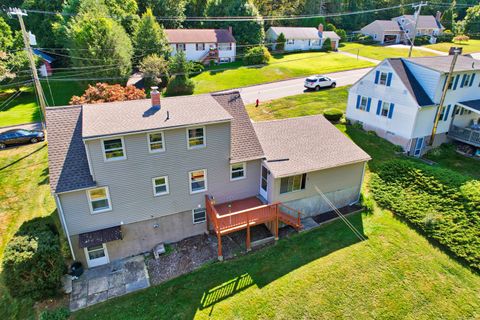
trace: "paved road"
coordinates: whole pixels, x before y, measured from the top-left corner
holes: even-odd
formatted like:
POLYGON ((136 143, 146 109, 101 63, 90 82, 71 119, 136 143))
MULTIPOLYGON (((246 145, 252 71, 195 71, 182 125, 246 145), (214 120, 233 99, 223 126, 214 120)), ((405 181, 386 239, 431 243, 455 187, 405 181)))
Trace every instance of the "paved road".
MULTIPOLYGON (((287 80, 273 83, 264 84, 248 87, 240 88, 239 90, 245 104, 255 103, 257 97, 260 101, 260 103, 270 100, 276 99, 288 96, 300 94, 304 93, 305 89, 303 85, 305 77, 301 77, 303 78, 287 80)), ((337 81, 337 86, 344 86, 352 84, 355 82, 372 69, 370 68, 351 70, 327 74, 326 75, 333 78, 337 81)))
POLYGON ((36 130, 42 130, 42 127, 40 122, 35 122, 33 123, 25 124, 12 126, 0 127, 0 133, 6 131, 16 129, 36 130))

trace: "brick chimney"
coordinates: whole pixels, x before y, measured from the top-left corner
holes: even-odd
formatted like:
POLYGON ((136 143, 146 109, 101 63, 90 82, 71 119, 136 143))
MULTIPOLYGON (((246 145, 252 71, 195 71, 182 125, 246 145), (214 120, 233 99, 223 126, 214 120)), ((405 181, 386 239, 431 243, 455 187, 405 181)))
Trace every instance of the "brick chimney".
POLYGON ((324 27, 322 23, 320 23, 318 27, 318 30, 320 33, 324 31, 324 27))
POLYGON ((440 22, 442 15, 443 14, 439 11, 437 11, 435 17, 436 21, 439 22, 440 22))
POLYGON ((160 108, 161 106, 160 95, 161 95, 159 91, 157 86, 152 86, 151 89, 150 96, 151 94, 151 99, 152 107, 156 107, 160 108))
POLYGON ((228 30, 231 35, 233 35, 233 33, 232 26, 228 26, 228 30))

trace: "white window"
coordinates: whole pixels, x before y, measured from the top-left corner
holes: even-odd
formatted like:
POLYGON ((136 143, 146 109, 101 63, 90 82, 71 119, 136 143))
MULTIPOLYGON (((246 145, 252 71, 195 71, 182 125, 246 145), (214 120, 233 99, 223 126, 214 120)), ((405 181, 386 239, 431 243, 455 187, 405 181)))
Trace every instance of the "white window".
POLYGON ((177 52, 181 52, 185 51, 185 44, 183 43, 180 43, 176 44, 176 50, 177 52))
POLYGON ((286 43, 289 44, 293 45, 294 43, 294 39, 287 39, 286 43))
POLYGON ((232 181, 236 180, 240 180, 246 178, 246 163, 236 163, 238 164, 234 164, 230 165, 230 175, 231 173, 230 180, 232 181))
POLYGON ((388 102, 382 102, 381 111, 380 115, 386 117, 388 116, 390 108, 390 103, 388 102))
POLYGON ((220 57, 220 63, 226 63, 230 62, 230 58, 226 57, 222 57, 221 59, 220 57))
POLYGON ((116 139, 103 140, 102 142, 102 146, 104 154, 104 160, 106 161, 110 161, 121 160, 126 159, 126 156, 124 148, 124 143, 123 138, 114 138, 116 139))
POLYGON ((282 194, 305 189, 306 175, 307 174, 300 174, 302 175, 298 175, 282 178, 281 177, 280 189, 280 193, 282 194))
POLYGON ((379 84, 384 85, 386 85, 388 76, 388 74, 384 72, 382 72, 380 73, 379 84))
POLYGON ((205 44, 203 43, 197 43, 196 46, 196 51, 204 51, 205 49, 205 44))
POLYGON ((109 259, 107 249, 105 243, 98 245, 84 248, 85 255, 87 260, 87 263, 90 268, 102 265, 109 263, 109 259))
POLYGON ((156 133, 152 133, 148 134, 148 142, 149 152, 152 153, 161 152, 165 150, 164 137, 164 136, 163 132, 158 132, 156 133))
POLYGON ((189 172, 189 176, 190 192, 192 194, 206 191, 207 189, 207 171, 204 169, 200 170, 198 170, 189 172))
POLYGON ((152 179, 153 188, 154 196, 156 196, 165 195, 169 193, 168 177, 166 176, 160 176, 162 177, 157 177, 152 179))
POLYGON ((219 43, 218 46, 219 51, 228 51, 232 50, 232 44, 230 43, 219 43))
POLYGON ((87 190, 87 194, 89 202, 90 209, 92 214, 104 212, 112 210, 108 187, 102 187, 94 189, 87 190))
POLYGON ((368 102, 368 98, 362 96, 360 102, 359 109, 363 111, 366 111, 368 102))
POLYGON ((188 149, 194 149, 201 148, 205 147, 205 127, 197 127, 195 128, 189 128, 187 129, 187 133, 188 149))
POLYGON ((196 224, 201 223, 206 221, 206 209, 204 208, 197 208, 192 210, 193 216, 193 223, 196 224))

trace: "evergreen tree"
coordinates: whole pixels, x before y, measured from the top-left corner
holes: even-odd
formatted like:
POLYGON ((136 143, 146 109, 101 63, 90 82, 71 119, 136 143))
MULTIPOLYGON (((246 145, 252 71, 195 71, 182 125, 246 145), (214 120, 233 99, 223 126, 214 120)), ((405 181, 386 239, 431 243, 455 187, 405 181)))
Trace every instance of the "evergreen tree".
POLYGON ((154 17, 151 9, 148 9, 143 15, 133 35, 133 42, 135 50, 135 55, 139 61, 141 59, 137 57, 143 57, 150 54, 157 54, 166 58, 168 57, 171 51, 171 48, 169 44, 165 33, 162 27, 158 23, 154 17))
POLYGON ((13 37, 12 32, 10 27, 1 16, 0 18, 0 51, 2 51, 6 52, 13 44, 13 37))
POLYGON ((283 51, 285 48, 286 39, 284 34, 282 33, 281 32, 276 41, 276 45, 274 45, 275 49, 279 51, 283 51))
POLYGON ((116 76, 125 77, 129 75, 131 71, 131 62, 133 50, 131 42, 124 29, 120 24, 108 16, 108 11, 103 0, 83 0, 80 5, 78 15, 69 21, 66 28, 66 34, 69 47, 69 52, 73 65, 77 67, 94 66, 107 66, 91 72, 99 76, 115 77, 116 76))
POLYGON ((187 0, 144 0, 139 3, 139 8, 141 12, 145 12, 148 8, 152 8, 153 14, 157 17, 163 17, 170 18, 167 20, 161 20, 162 24, 165 28, 172 29, 178 28, 182 27, 182 24, 185 19, 185 13, 187 0))

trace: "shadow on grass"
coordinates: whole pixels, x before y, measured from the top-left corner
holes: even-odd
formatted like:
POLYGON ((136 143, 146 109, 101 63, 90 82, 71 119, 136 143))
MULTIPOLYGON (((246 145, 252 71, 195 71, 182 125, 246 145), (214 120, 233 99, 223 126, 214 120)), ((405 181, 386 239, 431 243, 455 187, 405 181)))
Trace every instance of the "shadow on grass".
POLYGON ((0 171, 4 170, 16 164, 38 152, 42 150, 42 149, 46 147, 46 144, 44 144, 39 148, 38 148, 30 153, 25 155, 14 161, 2 167, 0 167, 0 171))
MULTIPOLYGON (((275 245, 246 255, 230 261, 206 265, 193 272, 140 292, 120 297, 75 313, 75 319, 90 319, 94 315, 100 319, 118 319, 117 315, 121 315, 121 319, 133 318, 141 314, 143 318, 163 318, 193 319, 197 311, 210 309, 211 315, 216 304, 254 286, 262 288, 293 271, 327 255, 355 244, 361 242, 348 227, 341 220, 336 220, 317 229, 279 240, 275 245)), ((363 227, 362 214, 355 214, 348 217, 349 221, 363 234, 363 227)))

